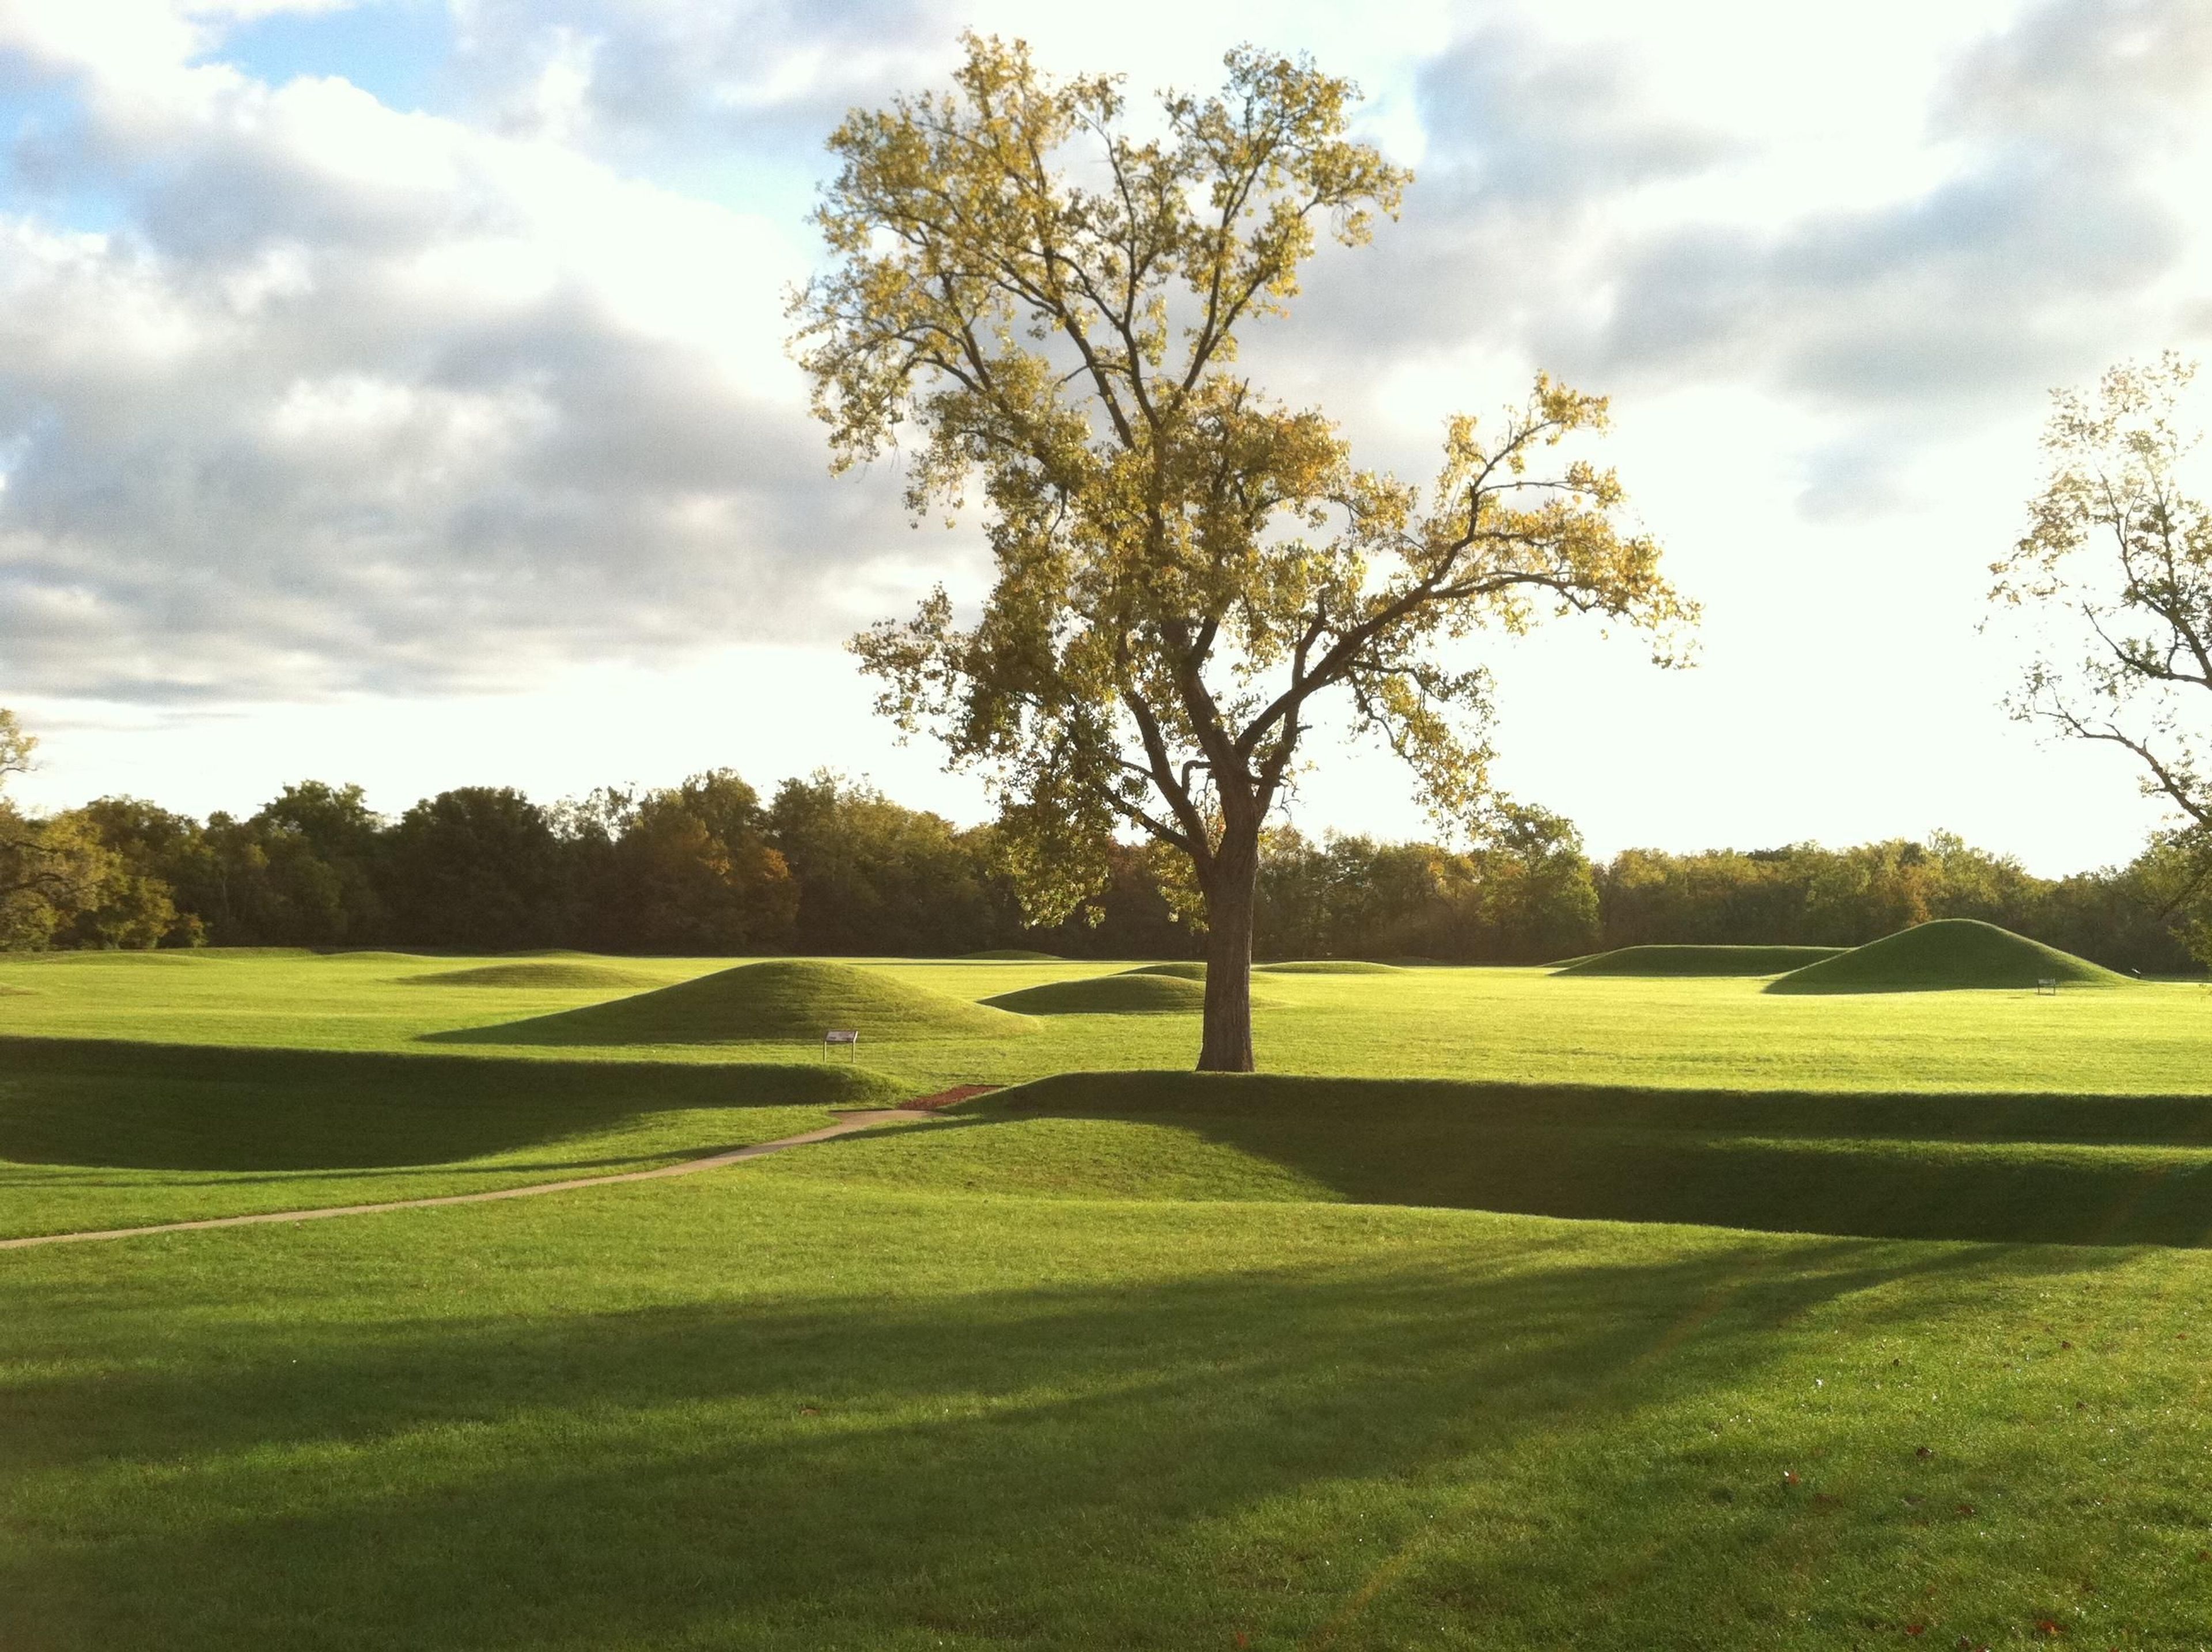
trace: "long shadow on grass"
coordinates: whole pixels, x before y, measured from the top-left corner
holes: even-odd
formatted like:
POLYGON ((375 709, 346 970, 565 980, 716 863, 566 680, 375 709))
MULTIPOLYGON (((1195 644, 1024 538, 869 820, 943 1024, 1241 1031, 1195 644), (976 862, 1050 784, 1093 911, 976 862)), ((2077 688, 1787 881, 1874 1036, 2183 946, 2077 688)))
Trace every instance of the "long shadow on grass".
MULTIPOLYGON (((671 1305, 437 1319, 422 1297, 368 1295, 355 1319, 237 1316, 197 1345, 67 1290, 18 1297, 10 1428, 0 1433, 0 1479, 16 1487, 0 1563, 0 1642, 45 1648, 843 1646, 1163 1647, 1299 1643, 1390 1564, 1397 1590, 1419 1588, 1418 1546, 1438 1510, 1460 1521, 1498 1466, 1550 1432, 1742 1387, 1777 1355, 1782 1330, 1830 1301, 1900 1283, 1977 1289, 2090 1267, 2084 1257, 1913 1251, 1858 1243, 1628 1245, 1618 1237, 1399 1234, 1405 1254, 1385 1262, 1347 1230, 1359 1260, 1255 1265, 1264 1245, 1199 1278, 1158 1260, 1095 1283, 981 1289, 982 1278, 1064 1275, 1068 1243, 1116 1243, 1116 1224, 1054 1222, 981 1220, 970 1234, 992 1264, 897 1297, 837 1291, 826 1266, 763 1299, 701 1300, 699 1233, 604 1233, 613 1294, 643 1283, 641 1238, 692 1297, 671 1305), (91 1354, 104 1363, 98 1382, 33 1372, 91 1354)), ((1682 1538, 1671 1560, 1728 1576, 1727 1550, 1754 1556, 1796 1512, 1774 1497, 1777 1467, 1739 1465, 1744 1507, 1717 1511, 1710 1481, 1625 1463, 1590 1491, 1682 1538)), ((1486 1565, 1501 1586, 1538 1554, 1592 1546, 1569 1483, 1540 1506, 1509 1509, 1486 1565)), ((1577 1645, 1653 1645, 1634 1598, 1613 1600, 1577 1645)), ((918 1217, 858 1207, 850 1243, 895 1246, 918 1217)), ((1436 1614, 1392 1632, 1382 1609, 1370 1645, 1442 1644, 1436 1614)), ((1624 1549, 1586 1554, 1586 1582, 1652 1582, 1620 1573, 1624 1549)), ((1224 1237, 1199 1221, 1188 1244, 1224 1237)))
POLYGON ((155 1045, 124 1042, 0 1039, 0 1158, 19 1163, 198 1171, 345 1170, 437 1164, 549 1144, 661 1111, 781 1106, 862 1106, 887 1098, 892 1087, 865 1069, 822 1066, 690 1066, 155 1045))
POLYGON ((1929 1095, 1906 1096, 1715 1093, 1169 1073, 1068 1074, 1006 1090, 972 1112, 975 1120, 1082 1116, 1171 1126, 1283 1166, 1354 1201, 1865 1236, 2076 1243, 2202 1245, 2212 1241, 2212 1098, 1929 1095))

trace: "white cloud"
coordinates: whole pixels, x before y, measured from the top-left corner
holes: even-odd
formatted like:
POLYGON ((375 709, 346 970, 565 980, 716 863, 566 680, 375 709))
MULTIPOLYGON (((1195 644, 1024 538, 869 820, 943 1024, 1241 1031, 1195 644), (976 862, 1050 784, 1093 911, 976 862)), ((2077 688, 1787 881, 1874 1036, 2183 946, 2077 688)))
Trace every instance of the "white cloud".
POLYGON ((125 100, 96 59, 82 156, 131 191, 127 222, 102 234, 59 233, 20 216, 0 226, 0 432, 12 483, 0 511, 0 653, 15 688, 118 695, 298 693, 371 685, 413 690, 510 683, 576 653, 634 657, 743 635, 834 635, 854 621, 826 592, 903 532, 882 486, 832 484, 781 347, 781 288, 805 268, 793 236, 779 225, 623 177, 568 148, 388 109, 341 79, 301 79, 271 88, 219 64, 137 77, 125 100))

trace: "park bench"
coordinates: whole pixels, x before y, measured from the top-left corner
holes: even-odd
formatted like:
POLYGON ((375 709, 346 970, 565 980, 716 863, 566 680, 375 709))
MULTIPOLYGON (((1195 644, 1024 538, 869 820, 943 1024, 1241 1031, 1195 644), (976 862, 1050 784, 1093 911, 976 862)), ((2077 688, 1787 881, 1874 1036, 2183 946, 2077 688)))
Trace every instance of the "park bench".
POLYGON ((857 1048, 860 1036, 857 1029, 833 1029, 826 1030, 823 1038, 825 1059, 832 1053, 835 1047, 846 1046, 850 1048, 854 1060, 857 1060, 857 1048))

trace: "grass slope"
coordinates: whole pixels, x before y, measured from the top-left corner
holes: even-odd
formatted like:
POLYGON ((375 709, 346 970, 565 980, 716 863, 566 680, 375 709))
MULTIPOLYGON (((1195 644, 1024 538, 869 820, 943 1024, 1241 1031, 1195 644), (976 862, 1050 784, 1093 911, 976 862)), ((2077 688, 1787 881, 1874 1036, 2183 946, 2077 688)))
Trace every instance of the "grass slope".
POLYGON ((1131 975, 1158 975, 1202 983, 1207 977, 1207 966, 1204 961, 1179 960, 1138 966, 1121 973, 1131 975))
POLYGON ((0 1050, 0 1237, 446 1194, 634 1169, 812 1129, 830 1121, 829 1108, 883 1105, 913 1093, 866 1069, 833 1064, 726 1066, 192 1048, 7 1039, 0 1050))
POLYGON ((1310 960, 1265 963, 1255 966, 1258 971, 1279 975, 1377 975, 1406 973, 1401 966, 1361 960, 1310 960))
POLYGON ((776 1161, 710 1176, 540 1200, 0 1256, 0 1643, 40 1652, 228 1652, 242 1648, 946 1649, 1462 1649, 1503 1652, 2048 1644, 2193 1649, 2212 1617, 2202 1382, 2212 1262, 2205 1254, 1838 1241, 1321 1205, 1085 1204, 778 1182, 755 1175, 776 1161))
POLYGON ((982 963, 1055 963, 1063 961, 1058 956, 1046 952, 1023 949, 998 949, 975 952, 964 955, 966 961, 982 963))
POLYGON ((1205 996, 1203 982, 1176 975, 1152 970, 1046 983, 1000 994, 983 1001, 996 1009, 1030 1017, 1099 1015, 1127 1016, 1195 1014, 1202 1011, 1205 996))
POLYGON ((1948 919, 1921 924, 1830 959, 1799 969, 1768 985, 1770 993, 1871 993, 2035 987, 2044 979, 2075 986, 2129 986, 2128 979, 2087 961, 1978 920, 1948 919))
POLYGON ((1652 944, 1632 946, 1565 962, 1554 968, 1559 975, 1674 977, 1775 975, 1836 957, 1847 949, 1814 946, 1652 944))
POLYGON ((2212 1244, 2212 1098, 1756 1095, 1164 1073, 1070 1074, 1001 1092, 916 1132, 853 1140, 842 1152, 783 1162, 763 1173, 1060 1197, 1351 1201, 1869 1236, 2074 1243, 2212 1244))
POLYGON ((620 1045, 820 1042, 828 1029, 858 1029, 864 1042, 921 1039, 989 1038, 1021 1030, 1023 1023, 1000 1012, 877 972, 823 960, 780 959, 741 965, 657 990, 466 1035, 473 1042, 617 1046, 620 1045))
POLYGON ((552 990, 583 990, 655 987, 664 984, 653 975, 606 965, 585 963, 525 962, 478 966, 410 976, 410 985, 536 988, 552 990))

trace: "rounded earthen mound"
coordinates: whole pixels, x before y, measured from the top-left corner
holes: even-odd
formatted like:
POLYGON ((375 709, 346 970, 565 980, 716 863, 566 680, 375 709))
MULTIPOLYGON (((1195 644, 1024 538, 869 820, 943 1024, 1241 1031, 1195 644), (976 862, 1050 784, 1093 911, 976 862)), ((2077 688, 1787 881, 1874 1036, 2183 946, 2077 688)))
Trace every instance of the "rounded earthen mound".
POLYGON ((499 1042, 611 1045, 672 1043, 819 1042, 830 1029, 859 1031, 864 1051, 872 1042, 1012 1034, 1025 1029, 1018 1017, 903 981, 881 972, 823 960, 789 959, 744 964, 669 987, 474 1034, 499 1042))
POLYGON ((1135 972, 1049 983, 1009 993, 985 1000, 987 1005, 1020 1015, 1040 1016, 1091 1014, 1142 1015, 1200 1013, 1203 1008, 1205 994, 1201 981, 1149 971, 1135 972))
POLYGON ((525 962, 488 965, 404 977, 405 984, 557 990, 608 989, 651 987, 661 984, 660 978, 602 964, 544 962, 525 962))
POLYGON ((2073 987, 2126 986, 2127 978, 2075 956, 1978 920, 1949 919, 1927 922, 1779 977, 1765 989, 1770 993, 1834 993, 1990 989, 2034 989, 2046 981, 2073 987))

